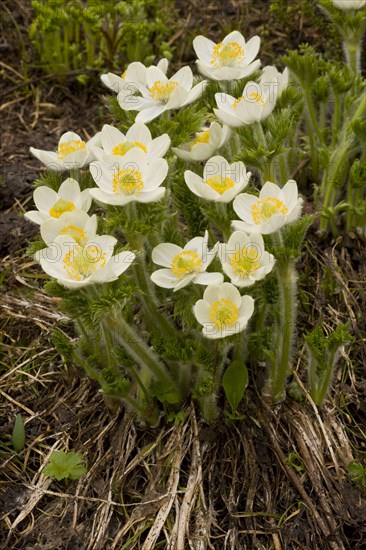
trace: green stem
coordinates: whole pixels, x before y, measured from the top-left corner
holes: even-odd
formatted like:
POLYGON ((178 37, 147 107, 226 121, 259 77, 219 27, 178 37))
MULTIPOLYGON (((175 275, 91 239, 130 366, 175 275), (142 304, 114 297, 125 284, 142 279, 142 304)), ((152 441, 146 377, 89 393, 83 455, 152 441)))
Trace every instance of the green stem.
POLYGON ((159 333, 164 334, 168 337, 176 337, 176 330, 173 324, 168 320, 166 316, 159 311, 159 304, 156 298, 152 283, 149 276, 146 272, 146 269, 142 258, 139 257, 132 268, 133 270, 139 286, 143 293, 140 299, 144 308, 151 330, 159 333))
POLYGON ((331 354, 328 360, 325 375, 323 379, 320 384, 320 388, 317 384, 317 389, 316 393, 313 397, 315 403, 320 406, 322 405, 329 388, 330 383, 335 363, 336 356, 336 352, 331 354))
POLYGON ((280 298, 280 322, 278 354, 276 362, 273 366, 271 375, 272 389, 272 398, 274 402, 282 401, 284 397, 286 377, 287 378, 294 336, 297 304, 296 303, 297 279, 293 260, 277 262, 276 269, 280 298))
POLYGON ((356 74, 361 74, 361 41, 355 37, 352 39, 345 39, 343 43, 343 47, 348 67, 356 74))
POLYGON ((329 220, 326 210, 334 208, 334 203, 336 199, 336 194, 334 189, 334 185, 337 180, 337 175, 343 164, 346 160, 349 152, 345 139, 344 139, 333 153, 329 161, 329 165, 324 174, 323 180, 321 184, 321 193, 324 197, 320 222, 320 232, 323 233, 327 231, 329 220))
POLYGON ((147 367, 154 375, 159 380, 161 380, 171 384, 172 380, 165 366, 160 362, 158 357, 146 343, 140 337, 134 328, 129 325, 125 320, 121 314, 117 319, 111 319, 109 322, 109 329, 115 339, 136 362, 143 369, 147 367))

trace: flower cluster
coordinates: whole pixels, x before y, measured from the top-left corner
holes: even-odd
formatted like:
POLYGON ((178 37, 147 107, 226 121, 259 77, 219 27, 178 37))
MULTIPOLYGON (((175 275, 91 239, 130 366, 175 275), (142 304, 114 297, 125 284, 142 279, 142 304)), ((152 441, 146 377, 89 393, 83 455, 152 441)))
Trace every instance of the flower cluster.
MULTIPOLYGON (((34 201, 38 209, 25 215, 39 225, 42 238, 47 247, 39 251, 35 256, 45 271, 65 286, 71 288, 116 280, 135 259, 135 253, 127 251, 112 255, 118 240, 113 236, 97 234, 98 221, 96 215, 89 216, 92 199, 105 206, 123 207, 131 214, 130 204, 161 202, 169 185, 169 164, 174 162, 174 155, 188 162, 205 162, 204 166, 185 171, 183 176, 186 186, 203 204, 211 202, 218 208, 225 208, 233 202, 233 208, 240 219, 231 221, 234 231, 226 242, 211 242, 215 233, 208 227, 203 236, 195 236, 182 247, 170 242, 161 242, 152 248, 151 261, 162 268, 149 274, 152 282, 158 286, 176 292, 193 283, 207 287, 192 309, 205 337, 215 340, 243 331, 254 311, 254 299, 248 295, 241 296, 239 289, 250 287, 270 273, 275 264, 275 257, 266 250, 263 237, 294 221, 300 216, 301 206, 296 183, 290 179, 282 189, 270 181, 265 183, 258 196, 241 192, 250 185, 252 175, 243 162, 228 160, 236 127, 257 123, 268 117, 275 108, 276 100, 288 83, 288 70, 280 74, 275 67, 264 67, 258 81, 247 81, 240 97, 236 98, 224 92, 215 94, 217 106, 214 113, 223 126, 216 121, 209 122, 193 134, 189 141, 171 149, 168 160, 164 158, 172 145, 168 133, 154 137, 146 125, 167 111, 184 107, 196 100, 204 93, 207 81, 193 82, 193 73, 189 67, 183 67, 169 78, 167 60, 163 59, 155 66, 146 67, 140 62, 131 63, 121 77, 110 73, 102 76, 102 82, 117 94, 117 100, 123 110, 137 112, 134 124, 124 134, 116 127, 107 124, 87 143, 72 131, 62 135, 56 152, 31 149, 32 153, 50 169, 56 171, 73 170, 73 175, 88 165, 95 187, 81 191, 79 184, 75 179, 67 178, 56 191, 45 186, 39 187, 34 191, 34 201), (225 157, 215 152, 225 148, 225 157), (210 272, 212 261, 216 267, 210 272), (220 262, 222 272, 217 271, 220 262)), ((260 61, 256 59, 260 45, 260 37, 254 36, 248 42, 235 30, 217 44, 202 36, 195 38, 193 45, 196 52, 198 69, 207 78, 219 81, 239 80, 249 76, 259 69, 260 61)))

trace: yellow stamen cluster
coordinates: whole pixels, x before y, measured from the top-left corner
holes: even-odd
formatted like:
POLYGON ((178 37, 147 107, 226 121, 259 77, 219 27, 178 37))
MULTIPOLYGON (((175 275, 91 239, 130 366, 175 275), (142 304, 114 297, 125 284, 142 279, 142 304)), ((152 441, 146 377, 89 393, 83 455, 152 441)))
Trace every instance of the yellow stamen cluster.
POLYGON ((69 236, 76 241, 79 245, 83 246, 86 242, 87 241, 87 237, 85 231, 79 227, 76 226, 71 224, 71 225, 66 226, 60 230, 59 234, 64 234, 69 236))
POLYGON ((137 170, 131 169, 123 169, 116 172, 113 178, 112 184, 112 188, 114 193, 119 193, 121 192, 125 194, 130 195, 134 193, 139 193, 144 188, 144 184, 141 172, 137 170))
POLYGON ((55 217, 53 218, 58 218, 63 214, 66 212, 70 212, 72 211, 76 208, 73 202, 60 198, 57 201, 50 209, 49 212, 50 216, 55 217))
POLYGON ((251 93, 250 93, 248 97, 254 102, 258 103, 263 107, 265 103, 263 96, 259 93, 255 92, 251 93))
POLYGON ((184 250, 178 254, 172 259, 171 269, 174 275, 179 279, 183 278, 187 275, 200 272, 202 265, 202 260, 199 255, 195 252, 191 250, 184 250))
POLYGON ((240 96, 240 97, 236 99, 232 105, 232 106, 235 110, 237 107, 245 98, 244 96, 240 96))
POLYGON ((147 147, 143 144, 142 143, 137 141, 135 142, 126 141, 117 145, 112 149, 112 153, 115 155, 123 156, 131 149, 135 147, 138 147, 146 153, 147 153, 147 147))
POLYGON ((204 182, 221 195, 226 191, 231 188, 235 185, 232 179, 227 177, 221 176, 214 176, 208 179, 204 182))
POLYGON ((252 216, 254 223, 258 225, 263 221, 266 221, 274 215, 279 214, 285 215, 288 213, 288 209, 284 203, 280 200, 276 198, 272 197, 266 197, 262 199, 258 199, 256 203, 251 206, 251 210, 252 216))
POLYGON ((225 43, 221 42, 214 46, 213 51, 212 60, 209 62, 215 67, 225 67, 223 66, 234 67, 240 65, 244 59, 245 55, 244 49, 239 43, 234 42, 225 43))
POLYGON ((163 84, 160 80, 154 82, 153 86, 149 89, 152 99, 159 103, 166 104, 168 101, 174 89, 179 85, 178 82, 172 81, 168 81, 163 84))
POLYGON ((58 160, 62 160, 69 155, 79 150, 86 151, 86 144, 84 141, 80 140, 70 140, 59 144, 58 149, 58 160))
POLYGON ((258 260, 258 251, 255 246, 251 246, 246 245, 242 249, 235 252, 232 256, 230 262, 235 274, 243 278, 246 278, 253 273, 260 267, 260 263, 258 260))
POLYGON ((210 321, 216 324, 219 329, 224 329, 232 326, 237 322, 239 315, 239 310, 237 306, 229 299, 225 298, 221 298, 211 304, 209 312, 210 317, 210 321))
POLYGON ((194 145, 201 143, 209 143, 210 135, 210 131, 208 130, 206 130, 202 132, 197 132, 195 138, 189 143, 190 149, 192 149, 194 145))
POLYGON ((84 247, 77 245, 73 249, 66 253, 63 259, 63 267, 69 278, 78 281, 83 280, 91 275, 91 274, 105 266, 106 262, 106 254, 101 251, 100 247, 94 245, 90 245, 84 247))

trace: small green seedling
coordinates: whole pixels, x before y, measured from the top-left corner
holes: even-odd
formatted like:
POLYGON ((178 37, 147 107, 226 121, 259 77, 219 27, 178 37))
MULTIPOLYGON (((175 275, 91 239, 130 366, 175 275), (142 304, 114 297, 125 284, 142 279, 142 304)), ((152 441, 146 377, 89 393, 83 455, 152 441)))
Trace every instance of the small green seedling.
POLYGON ((62 451, 54 451, 50 457, 50 463, 45 467, 43 472, 45 476, 53 477, 59 481, 65 479, 78 479, 85 474, 86 470, 82 463, 83 457, 81 454, 73 452, 66 453, 62 451))
POLYGON ((365 467, 361 464, 355 461, 351 461, 348 466, 348 473, 353 482, 359 484, 364 489, 366 489, 366 467, 365 467))
POLYGON ((17 414, 12 434, 12 443, 15 451, 18 452, 22 451, 25 445, 25 432, 24 423, 21 414, 17 414))

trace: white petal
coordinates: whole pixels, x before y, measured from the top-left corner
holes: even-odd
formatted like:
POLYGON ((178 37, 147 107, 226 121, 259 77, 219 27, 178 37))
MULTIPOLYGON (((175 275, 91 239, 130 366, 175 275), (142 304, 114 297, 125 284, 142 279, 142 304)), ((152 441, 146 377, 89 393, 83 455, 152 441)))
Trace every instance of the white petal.
POLYGON ((126 141, 126 136, 116 128, 110 125, 104 124, 102 131, 102 145, 105 152, 112 155, 112 150, 118 145, 126 141))
POLYGON ((213 49, 215 47, 215 43, 207 38, 199 34, 193 41, 193 47, 195 51, 197 56, 205 65, 209 65, 212 59, 213 49))
POLYGON ((215 284, 219 284, 223 283, 224 279, 223 275, 221 273, 215 272, 207 273, 209 272, 203 272, 196 275, 193 281, 196 284, 206 285, 215 284))
POLYGON ((152 261, 156 264, 165 267, 170 268, 174 257, 181 252, 182 252, 182 248, 172 243, 161 243, 154 248, 152 252, 152 261))
POLYGON ((169 62, 167 58, 163 58, 157 63, 157 67, 166 75, 168 68, 169 62))
POLYGON ((279 197, 286 205, 289 210, 293 208, 297 202, 298 198, 298 190, 296 181, 290 179, 279 192, 279 197))
POLYGON ((160 83, 164 84, 168 82, 168 80, 166 76, 158 67, 154 66, 150 66, 146 71, 146 76, 147 84, 148 88, 150 88, 156 83, 154 82, 160 81, 160 83))
POLYGON ((261 190, 259 195, 260 199, 268 197, 277 198, 278 198, 281 191, 281 189, 275 184, 271 182, 266 182, 263 186, 261 190))
POLYGON ((161 269, 152 273, 150 279, 157 285, 163 288, 167 288, 170 289, 175 288, 178 282, 177 278, 173 275, 169 269, 161 269))
POLYGON ((214 112, 217 118, 225 124, 231 127, 240 127, 244 125, 244 122, 242 121, 238 118, 222 110, 218 109, 214 109, 214 112))
POLYGON ((177 72, 172 76, 171 81, 176 82, 181 86, 187 90, 191 90, 193 83, 193 74, 191 68, 188 66, 184 66, 186 67, 183 67, 177 72))
POLYGON ((33 194, 33 199, 36 206, 39 211, 46 213, 50 216, 49 211, 58 200, 60 195, 50 188, 46 186, 41 186, 36 188, 33 194))
POLYGON ((135 254, 129 251, 123 251, 116 255, 111 258, 108 263, 108 267, 113 270, 113 271, 117 277, 128 269, 128 268, 134 260, 136 256, 135 254))
POLYGON ((230 283, 222 283, 219 287, 218 294, 218 298, 220 299, 222 298, 231 300, 235 305, 239 308, 241 304, 241 298, 240 293, 237 288, 230 283))
POLYGON ((184 105, 188 105, 194 101, 203 94, 207 84, 207 81, 202 81, 196 85, 188 92, 188 96, 184 104, 184 105))
POLYGON ((65 200, 70 201, 74 203, 80 195, 80 187, 78 183, 75 179, 71 178, 67 178, 67 179, 63 181, 58 191, 59 196, 65 200))
POLYGON ((258 53, 260 48, 260 37, 258 36, 254 36, 246 43, 245 48, 245 61, 246 65, 248 65, 254 60, 258 53))
POLYGON ((250 295, 245 295, 241 297, 241 303, 239 309, 239 315, 242 319, 244 316, 246 323, 249 319, 253 314, 254 310, 254 300, 250 295))
POLYGON ((41 224, 49 218, 48 216, 36 210, 33 211, 25 212, 24 217, 33 222, 39 225, 41 224))
POLYGON ((156 104, 139 112, 135 120, 138 122, 149 122, 156 118, 166 110, 166 106, 164 105, 156 105, 156 104))
POLYGON ((142 192, 138 195, 134 196, 132 200, 142 203, 156 202, 162 199, 165 193, 166 189, 165 187, 160 187, 157 189, 152 191, 146 192, 142 192))
POLYGON ((186 89, 181 86, 177 86, 172 92, 167 103, 166 104, 166 110, 175 109, 184 105, 188 98, 188 93, 186 89))
POLYGON ((152 160, 150 165, 142 169, 144 182, 144 191, 150 191, 156 189, 165 179, 167 175, 169 167, 167 161, 161 158, 152 160))
POLYGON ((167 133, 162 135, 152 140, 148 147, 148 151, 149 155, 156 157, 163 157, 169 149, 171 142, 170 138, 167 133))
POLYGON ((151 133, 149 129, 145 124, 141 123, 136 123, 131 126, 126 135, 126 140, 133 142, 139 142, 145 145, 151 142, 151 133))
POLYGON ((231 42, 235 42, 242 46, 244 46, 245 42, 245 40, 242 34, 238 31, 234 30, 225 37, 222 42, 226 44, 227 43, 231 42))
POLYGON ((200 324, 210 323, 210 307, 209 303, 205 300, 200 299, 196 303, 193 308, 193 311, 195 316, 197 320, 200 324))

